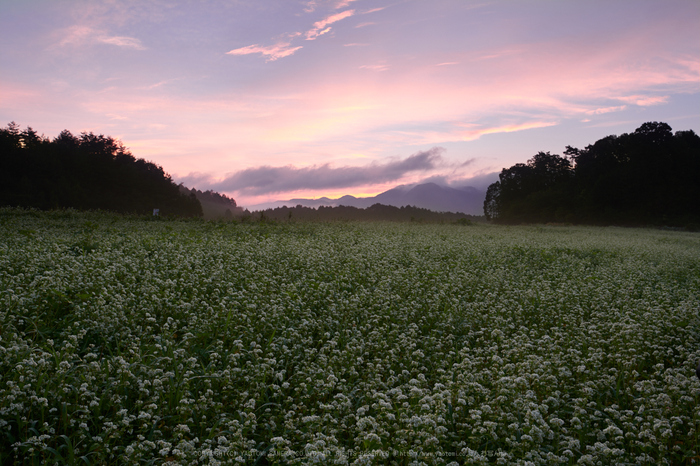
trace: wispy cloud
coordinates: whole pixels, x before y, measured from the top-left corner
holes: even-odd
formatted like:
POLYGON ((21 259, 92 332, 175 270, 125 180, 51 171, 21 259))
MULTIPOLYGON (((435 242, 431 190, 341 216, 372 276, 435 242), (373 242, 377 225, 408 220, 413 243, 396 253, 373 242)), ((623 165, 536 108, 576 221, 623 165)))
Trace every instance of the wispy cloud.
POLYGON ((193 172, 186 176, 177 176, 177 182, 183 184, 188 187, 195 187, 199 189, 209 189, 212 184, 212 178, 210 175, 199 172, 193 172))
POLYGON ((622 111, 626 109, 628 105, 623 105, 619 106, 602 107, 593 109, 583 112, 588 115, 598 115, 615 112, 622 111))
POLYGON ((618 100, 631 104, 639 106, 649 106, 663 104, 668 102, 669 96, 659 96, 637 95, 630 95, 632 96, 617 97, 618 100))
POLYGON ((85 42, 96 34, 95 30, 89 27, 83 26, 73 26, 63 31, 63 35, 62 39, 58 43, 59 46, 69 46, 81 44, 85 42))
POLYGON ((376 72, 386 71, 391 68, 389 67, 391 66, 384 64, 379 64, 375 65, 363 65, 358 68, 363 69, 364 69, 372 71, 378 71, 376 72))
POLYGON ((318 1, 316 0, 308 0, 304 5, 304 11, 307 13, 312 13, 316 9, 318 5, 318 1))
POLYGON ((135 38, 123 36, 101 36, 97 38, 99 42, 126 48, 132 48, 138 50, 145 50, 145 47, 142 45, 140 40, 135 38))
POLYGON ((0 80, 0 106, 3 110, 15 112, 21 108, 25 108, 28 104, 35 105, 39 102, 46 100, 46 96, 47 90, 34 87, 25 83, 8 82, 0 80))
POLYGON ((318 21, 313 24, 313 28, 306 32, 306 40, 313 40, 317 38, 317 37, 326 33, 331 29, 329 25, 337 22, 354 15, 356 10, 347 10, 345 11, 331 15, 322 20, 318 21))
POLYGON ((111 113, 106 114, 106 116, 111 119, 114 120, 124 121, 130 119, 127 117, 122 115, 111 113))
POLYGON ((381 11, 387 8, 385 7, 377 7, 379 8, 375 8, 362 12, 362 14, 369 14, 381 11))
POLYGON ((67 46, 79 46, 87 44, 99 44, 97 43, 112 45, 124 48, 129 48, 137 50, 145 50, 145 48, 139 39, 133 37, 123 36, 112 36, 107 34, 102 31, 86 26, 73 26, 62 31, 63 36, 58 45, 62 47, 67 46))
POLYGON ((340 0, 336 3, 335 8, 338 9, 344 8, 357 0, 340 0))
MULTIPOLYGON (((465 177, 448 177, 445 181, 445 185, 455 188, 473 187, 485 191, 488 187, 491 184, 499 179, 499 171, 487 171, 489 170, 465 177)), ((474 160, 470 159, 463 164, 464 166, 471 165, 474 160)))
MULTIPOLYGON (((318 8, 320 4, 327 3, 322 0, 307 0, 304 4, 304 12, 309 13, 313 13, 318 8)), ((333 3, 335 4, 331 8, 338 10, 345 7, 349 5, 356 0, 339 0, 333 3)))
POLYGON ((484 135, 500 133, 508 133, 532 129, 554 126, 558 123, 551 121, 532 121, 526 123, 505 125, 486 128, 482 128, 464 131, 458 133, 461 137, 461 139, 466 141, 477 139, 484 135))
POLYGON ((442 131, 419 130, 413 131, 395 131, 396 138, 404 143, 417 144, 429 144, 445 142, 473 141, 490 134, 507 133, 547 127, 559 124, 554 121, 531 121, 526 123, 514 124, 491 125, 487 126, 472 124, 455 124, 453 128, 442 131))
MULTIPOLYGON (((299 32, 287 35, 288 40, 280 41, 273 45, 267 46, 256 44, 231 50, 226 54, 231 55, 246 55, 259 53, 267 57, 267 61, 274 61, 278 59, 292 55, 297 51, 304 47, 290 45, 293 38, 303 35, 299 32)), ((307 40, 314 40, 318 37, 331 31, 330 25, 349 17, 355 15, 355 10, 347 10, 342 12, 330 15, 323 19, 314 23, 312 28, 307 31, 304 35, 307 40)), ((306 3, 304 11, 309 12, 313 12, 318 5, 316 1, 310 1, 306 3)))
POLYGON ((177 81, 183 79, 181 78, 175 78, 171 79, 166 79, 150 85, 142 87, 141 89, 150 90, 151 90, 162 87, 172 82, 177 81))
MULTIPOLYGON (((664 10, 643 1, 631 18, 625 2, 612 4, 603 18, 593 5, 565 2, 556 12, 537 1, 528 9, 513 9, 508 2, 492 2, 482 11, 466 11, 471 2, 440 2, 301 0, 297 2, 211 2, 68 0, 64 6, 46 2, 45 17, 52 17, 49 54, 35 48, 45 34, 28 2, 16 2, 23 16, 0 15, 0 34, 14 45, 0 54, 4 72, 0 85, 0 114, 54 135, 65 127, 77 132, 85 130, 120 135, 138 156, 154 160, 176 175, 199 171, 218 175, 211 183, 218 182, 227 173, 254 167, 283 167, 291 163, 316 175, 344 168, 391 161, 382 158, 399 153, 402 157, 433 146, 449 146, 445 161, 462 154, 479 155, 478 161, 462 169, 465 175, 486 167, 492 171, 531 156, 534 150, 561 150, 557 136, 566 125, 567 143, 580 145, 595 140, 591 128, 608 124, 617 126, 603 135, 633 130, 645 118, 692 114, 677 129, 696 129, 700 79, 696 25, 700 4, 679 2, 664 10), (229 65, 211 67, 211 51, 219 47, 216 31, 235 30, 237 39, 218 51, 229 65), (271 61, 276 73, 262 73, 258 67, 235 66, 235 79, 231 79, 231 61, 271 61), (545 24, 562 24, 574 16, 580 28, 545 28, 545 24), (188 84, 169 83, 177 75, 188 84), (367 160, 352 158, 356 153, 366 154, 367 160), (43 73, 29 73, 40 64, 43 73), (371 10, 392 3, 385 11, 371 10), (151 16, 159 8, 161 17, 151 16)), ((433 171, 408 174, 401 183, 451 170, 444 163, 433 171)), ((376 186, 331 189, 325 192, 371 192, 376 186)))
POLYGON ((225 53, 229 55, 246 55, 259 53, 267 57, 267 61, 274 61, 278 59, 292 55, 297 51, 304 47, 300 46, 291 46, 291 41, 282 41, 270 46, 262 46, 257 44, 235 49, 225 53))
POLYGON ((441 162, 444 149, 436 147, 429 150, 418 152, 402 160, 396 160, 381 164, 375 163, 358 167, 333 167, 329 164, 298 168, 290 165, 278 167, 264 166, 242 170, 228 175, 225 179, 215 182, 208 176, 198 173, 194 173, 179 179, 189 185, 203 185, 224 192, 236 192, 243 195, 253 196, 302 190, 345 188, 370 185, 400 180, 404 175, 420 172, 427 172, 437 167, 441 162))

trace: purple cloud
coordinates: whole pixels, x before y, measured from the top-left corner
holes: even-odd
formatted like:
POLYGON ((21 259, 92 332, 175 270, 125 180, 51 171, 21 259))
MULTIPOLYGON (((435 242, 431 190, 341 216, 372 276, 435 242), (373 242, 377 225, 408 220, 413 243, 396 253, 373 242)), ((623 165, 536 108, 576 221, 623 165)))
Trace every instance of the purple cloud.
MULTIPOLYGON (((444 149, 436 147, 429 150, 416 153, 404 159, 380 164, 375 163, 359 167, 333 167, 329 164, 299 168, 290 165, 278 167, 264 166, 242 170, 228 175, 225 179, 210 185, 212 189, 222 192, 236 191, 240 194, 252 196, 308 189, 344 188, 388 182, 398 180, 408 173, 430 171, 440 163, 444 149)), ((195 174, 185 178, 189 181, 202 180, 201 175, 195 174)))

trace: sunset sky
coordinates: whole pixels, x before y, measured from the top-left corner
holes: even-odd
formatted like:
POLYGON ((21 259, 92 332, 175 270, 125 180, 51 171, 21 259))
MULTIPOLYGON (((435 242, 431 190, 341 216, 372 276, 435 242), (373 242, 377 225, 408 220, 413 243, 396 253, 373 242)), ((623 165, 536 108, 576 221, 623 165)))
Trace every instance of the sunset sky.
POLYGON ((646 121, 665 121, 675 130, 700 130, 700 0, 531 0, 513 1, 429 0, 17 0, 0 2, 0 126, 14 121, 53 138, 62 130, 100 133, 121 139, 136 157, 152 160, 185 185, 228 193, 244 206, 277 199, 374 195, 397 185, 433 180, 454 186, 488 184, 496 173, 543 150, 561 154, 567 144, 581 148, 607 135, 633 131, 646 121))

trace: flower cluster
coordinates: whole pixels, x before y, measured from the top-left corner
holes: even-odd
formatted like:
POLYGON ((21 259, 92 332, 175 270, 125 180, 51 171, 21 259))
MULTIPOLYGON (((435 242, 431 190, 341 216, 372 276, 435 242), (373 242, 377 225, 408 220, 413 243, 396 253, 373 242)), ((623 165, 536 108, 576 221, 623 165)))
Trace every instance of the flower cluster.
POLYGON ((393 224, 251 224, 148 220, 93 213, 57 212, 49 213, 0 209, 0 463, 181 464, 355 464, 455 465, 460 464, 680 464, 700 455, 700 384, 693 374, 700 355, 700 234, 640 229, 538 226, 526 227, 393 224))

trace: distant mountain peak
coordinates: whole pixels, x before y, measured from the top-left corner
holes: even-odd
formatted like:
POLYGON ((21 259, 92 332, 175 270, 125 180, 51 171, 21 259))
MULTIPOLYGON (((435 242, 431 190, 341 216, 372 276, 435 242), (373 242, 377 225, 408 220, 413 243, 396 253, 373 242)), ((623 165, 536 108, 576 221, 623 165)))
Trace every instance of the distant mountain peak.
POLYGON ((331 199, 324 197, 317 199, 293 199, 285 201, 279 201, 251 206, 250 210, 261 210, 284 206, 293 207, 297 205, 316 208, 320 206, 337 206, 341 205, 360 208, 367 208, 375 204, 381 204, 399 207, 408 206, 413 206, 439 212, 458 212, 473 215, 483 215, 483 204, 486 192, 470 186, 456 188, 440 185, 434 182, 427 182, 414 185, 400 185, 381 193, 376 196, 360 198, 349 195, 345 195, 337 199, 331 199))

